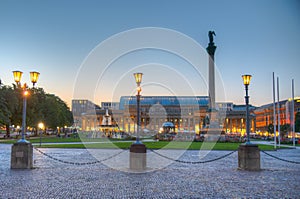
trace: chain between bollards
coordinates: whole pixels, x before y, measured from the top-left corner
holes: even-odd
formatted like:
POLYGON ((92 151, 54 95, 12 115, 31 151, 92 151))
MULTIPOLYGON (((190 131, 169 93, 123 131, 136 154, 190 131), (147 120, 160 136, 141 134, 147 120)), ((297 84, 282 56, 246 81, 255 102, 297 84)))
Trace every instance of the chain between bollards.
POLYGON ((269 156, 278 160, 279 160, 290 163, 296 164, 300 164, 300 162, 293 161, 280 158, 270 154, 265 151, 261 150, 260 151, 269 156))
MULTIPOLYGON (((34 149, 43 155, 51 159, 62 163, 74 165, 91 165, 104 162, 117 156, 126 151, 127 150, 123 150, 118 153, 106 158, 101 160, 97 160, 92 162, 72 162, 59 159, 52 156, 42 151, 35 147, 33 147, 34 149)), ((165 155, 163 155, 152 149, 147 149, 149 150, 155 154, 166 159, 176 162, 187 164, 202 164, 216 161, 227 157, 236 152, 238 150, 235 150, 229 153, 214 159, 203 161, 185 161, 171 158, 165 155)), ((270 154, 265 151, 261 150, 260 151, 269 156, 278 160, 283 161, 290 163, 296 164, 300 164, 300 162, 283 159, 270 154)))
POLYGON ((203 161, 186 161, 174 159, 167 156, 161 154, 155 151, 156 150, 148 149, 151 151, 159 156, 160 156, 166 159, 177 162, 181 163, 190 164, 202 164, 211 162, 219 160, 231 155, 232 154, 238 150, 235 150, 229 153, 217 158, 209 160, 203 161))
POLYGON ((104 159, 91 162, 72 162, 59 159, 52 156, 46 153, 45 153, 37 148, 35 147, 33 147, 34 149, 43 155, 51 159, 62 163, 74 165, 91 165, 104 162, 105 161, 106 161, 115 157, 126 151, 127 150, 123 150, 118 153, 104 159))

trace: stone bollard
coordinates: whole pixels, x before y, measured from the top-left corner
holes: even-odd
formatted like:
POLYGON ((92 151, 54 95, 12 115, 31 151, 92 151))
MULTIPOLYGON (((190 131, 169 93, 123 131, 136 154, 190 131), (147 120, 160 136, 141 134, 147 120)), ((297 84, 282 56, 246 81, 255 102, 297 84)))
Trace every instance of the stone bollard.
POLYGON ((31 143, 22 142, 18 142, 14 144, 13 144, 12 148, 11 157, 11 169, 32 169, 33 167, 33 147, 31 143))
POLYGON ((133 143, 130 148, 130 170, 141 171, 145 170, 146 168, 146 152, 147 150, 145 145, 141 143, 133 143))
POLYGON ((260 151, 257 145, 251 144, 243 144, 239 146, 238 151, 238 168, 244 170, 255 171, 259 171, 260 169, 260 151))

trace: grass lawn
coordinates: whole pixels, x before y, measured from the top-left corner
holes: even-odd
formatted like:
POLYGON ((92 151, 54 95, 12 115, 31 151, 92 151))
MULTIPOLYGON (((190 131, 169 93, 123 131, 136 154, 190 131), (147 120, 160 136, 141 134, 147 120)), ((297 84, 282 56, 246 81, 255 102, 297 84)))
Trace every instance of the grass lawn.
MULTIPOLYGON (((42 143, 61 143, 78 142, 103 142, 108 141, 110 140, 106 138, 102 138, 84 139, 70 137, 66 138, 60 137, 52 137, 46 136, 48 137, 42 137, 42 143)), ((5 143, 12 144, 18 141, 19 139, 4 139, 0 141, 0 143, 5 143)), ((29 141, 32 143, 38 143, 40 142, 40 138, 38 137, 31 137, 25 139, 29 141)))
MULTIPOLYGON (((205 143, 199 142, 173 142, 161 141, 157 142, 153 141, 155 142, 144 142, 144 143, 148 149, 172 149, 177 150, 175 149, 197 150, 237 150, 239 146, 242 143, 221 143, 203 142, 205 143)), ((110 143, 102 143, 80 144, 64 144, 42 145, 42 147, 49 148, 84 148, 93 149, 91 148, 100 149, 129 149, 132 143, 133 142, 114 142, 110 143)), ((274 150, 274 147, 269 145, 259 145, 260 150, 274 150)))
MULTIPOLYGON (((111 149, 115 148, 128 149, 134 141, 114 140, 104 139, 106 138, 86 139, 82 140, 78 138, 68 138, 46 137, 42 137, 42 145, 41 147, 46 148, 92 148, 111 149), (98 141, 100 143, 93 143, 98 141), (85 144, 80 142, 85 142, 85 144), (91 141, 92 143, 87 143, 91 141), (43 143, 48 143, 44 145, 43 143)), ((176 149, 199 150, 234 150, 238 149, 238 148, 241 143, 224 143, 202 142, 187 142, 177 141, 179 142, 174 141, 170 142, 166 141, 154 141, 152 142, 144 142, 144 143, 148 149, 162 149, 160 148, 169 149, 176 149)), ((259 145, 260 150, 274 150, 273 146, 269 145, 259 145)), ((27 139, 32 143, 39 143, 41 139, 37 137, 35 138, 27 139)), ((2 140, 0 143, 6 143, 11 144, 16 142, 18 140, 2 140)))

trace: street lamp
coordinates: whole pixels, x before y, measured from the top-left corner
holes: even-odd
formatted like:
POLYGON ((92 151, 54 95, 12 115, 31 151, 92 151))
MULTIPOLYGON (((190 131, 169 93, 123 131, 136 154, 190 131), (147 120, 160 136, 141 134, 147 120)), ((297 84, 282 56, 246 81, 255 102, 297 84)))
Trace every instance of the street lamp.
POLYGON ((40 145, 41 147, 42 137, 42 133, 44 129, 44 125, 41 121, 38 125, 40 137, 40 145))
MULTIPOLYGON (((25 139, 26 119, 26 111, 27 101, 27 97, 29 94, 28 90, 27 89, 27 85, 25 82, 23 86, 22 85, 23 93, 23 106, 22 123, 22 138, 17 142, 27 143, 29 142, 25 139)), ((21 80, 23 72, 19 71, 13 71, 14 81, 15 79, 16 84, 20 87, 21 87, 21 80)), ((31 81, 33 84, 33 88, 37 81, 40 73, 33 71, 34 72, 30 72, 31 81)))
POLYGON ((19 71, 13 71, 13 73, 14 79, 18 86, 20 85, 20 83, 22 76, 23 72, 19 71))
POLYGON ((131 170, 140 170, 138 171, 145 170, 146 168, 146 155, 147 151, 146 147, 142 142, 141 144, 139 135, 140 129, 140 94, 141 90, 142 90, 140 85, 141 83, 143 74, 141 73, 134 73, 135 80, 137 85, 137 96, 136 94, 137 100, 137 135, 136 142, 133 143, 130 148, 130 163, 129 165, 131 170))
POLYGON ((247 140, 246 144, 249 145, 250 143, 250 131, 249 114, 249 103, 248 88, 252 76, 245 74, 247 75, 242 75, 244 86, 245 84, 246 97, 245 95, 246 109, 246 126, 247 140))
POLYGON ((247 139, 246 144, 241 144, 238 149, 238 166, 240 169, 254 171, 259 171, 260 169, 260 151, 258 147, 258 145, 252 144, 250 142, 250 135, 249 106, 248 86, 250 85, 250 81, 252 76, 245 74, 247 75, 242 75, 244 85, 245 85, 246 94, 245 98, 246 106, 246 127, 247 139))
POLYGON ((37 81, 40 73, 38 72, 33 71, 31 72, 30 73, 31 82, 33 83, 33 88, 35 85, 35 84, 37 81))
POLYGON ((38 125, 38 126, 42 131, 44 129, 44 125, 41 121, 38 125))
POLYGON ((140 129, 140 96, 141 96, 140 94, 141 90, 142 90, 140 86, 142 79, 143 73, 134 73, 135 80, 137 85, 137 96, 136 94, 137 100, 137 135, 136 142, 137 144, 140 143, 140 139, 139 135, 140 129))

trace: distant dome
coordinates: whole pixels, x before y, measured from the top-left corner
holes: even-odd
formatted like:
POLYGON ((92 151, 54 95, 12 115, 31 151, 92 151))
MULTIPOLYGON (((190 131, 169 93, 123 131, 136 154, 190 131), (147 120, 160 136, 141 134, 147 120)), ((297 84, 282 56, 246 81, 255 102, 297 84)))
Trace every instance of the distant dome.
POLYGON ((172 128, 176 127, 175 126, 172 122, 166 122, 162 124, 162 127, 168 128, 166 127, 172 128))

